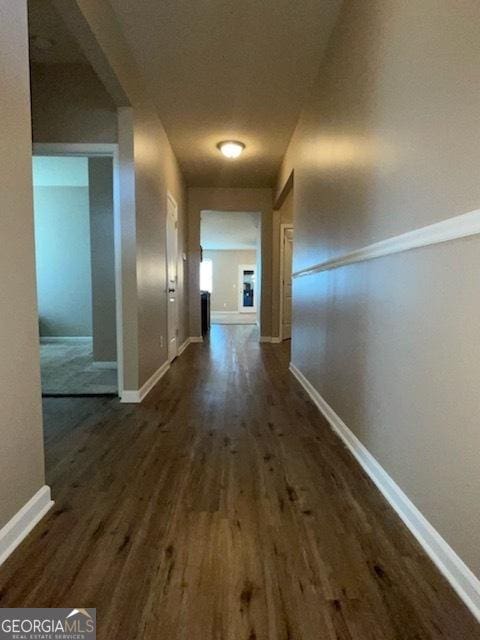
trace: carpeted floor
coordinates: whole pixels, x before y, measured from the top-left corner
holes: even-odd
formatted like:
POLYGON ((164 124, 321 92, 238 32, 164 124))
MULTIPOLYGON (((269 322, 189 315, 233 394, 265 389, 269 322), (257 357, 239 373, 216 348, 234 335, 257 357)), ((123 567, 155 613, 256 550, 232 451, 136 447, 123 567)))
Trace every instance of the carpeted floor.
POLYGON ((256 324, 257 315, 255 312, 251 313, 231 313, 219 312, 211 311, 211 324, 223 324, 227 325, 246 324, 256 324))
POLYGON ((93 361, 92 339, 79 338, 72 338, 52 342, 40 340, 42 391, 43 395, 90 395, 117 394, 117 374, 116 365, 108 365, 106 369, 104 363, 100 366, 93 361))

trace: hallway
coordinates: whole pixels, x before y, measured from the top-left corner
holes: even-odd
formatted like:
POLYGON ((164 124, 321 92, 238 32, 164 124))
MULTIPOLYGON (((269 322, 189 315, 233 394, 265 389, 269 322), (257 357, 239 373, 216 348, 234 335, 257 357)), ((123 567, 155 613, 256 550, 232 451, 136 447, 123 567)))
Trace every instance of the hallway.
POLYGON ((55 495, 56 505, 0 570, 0 607, 96 607, 99 639, 146 640, 392 640, 423 639, 473 640, 480 637, 480 628, 330 429, 288 371, 289 345, 259 345, 257 327, 216 325, 208 342, 191 345, 142 404, 133 407, 108 398, 45 399, 47 479, 55 495))

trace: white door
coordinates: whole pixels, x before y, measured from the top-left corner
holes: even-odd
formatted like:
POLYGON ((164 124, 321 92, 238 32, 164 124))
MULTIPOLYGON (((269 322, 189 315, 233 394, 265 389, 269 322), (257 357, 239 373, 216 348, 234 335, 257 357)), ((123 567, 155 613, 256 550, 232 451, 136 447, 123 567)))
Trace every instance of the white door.
POLYGON ((293 242, 293 228, 284 227, 283 244, 282 250, 283 254, 282 267, 282 335, 283 340, 291 338, 292 310, 292 264, 293 242))
POLYGON ((167 224, 166 228, 167 278, 167 321, 168 325, 167 330, 168 356, 169 362, 173 361, 176 357, 178 353, 178 346, 177 342, 178 330, 177 295, 177 256, 178 248, 177 225, 177 206, 175 201, 169 194, 167 197, 167 224))
POLYGON ((256 265, 239 265, 238 308, 239 312, 244 313, 255 313, 257 308, 257 297, 256 274, 256 265))

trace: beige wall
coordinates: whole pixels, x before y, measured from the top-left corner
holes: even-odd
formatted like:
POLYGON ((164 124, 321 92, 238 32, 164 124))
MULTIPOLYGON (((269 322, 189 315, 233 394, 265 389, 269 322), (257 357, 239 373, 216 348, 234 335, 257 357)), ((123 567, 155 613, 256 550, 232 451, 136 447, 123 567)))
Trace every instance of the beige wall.
POLYGON ((33 64, 31 68, 32 120, 33 138, 34 142, 51 142, 74 143, 85 142, 112 143, 117 141, 117 117, 115 104, 90 66, 83 64, 33 64))
MULTIPOLYGON (((211 311, 238 311, 239 301, 239 266, 245 264, 256 265, 256 250, 207 250, 203 252, 203 258, 212 260, 212 281, 211 311)), ((256 290, 253 295, 256 296, 256 290)))
MULTIPOLYGON (((460 11, 455 3, 434 1, 374 0, 367 3, 345 3, 312 95, 306 106, 282 169, 279 188, 294 167, 295 175, 294 197, 295 219, 294 269, 299 270, 331 256, 480 207, 480 157, 479 134, 480 4, 473 0, 464 1, 460 11)), ((294 281, 293 361, 452 547, 480 577, 480 432, 478 421, 480 366, 480 301, 478 284, 480 239, 473 237, 355 264, 294 281)))
POLYGON ((40 386, 38 334, 35 285, 31 150, 30 103, 29 90, 27 15, 25 1, 0 0, 0 43, 2 63, 0 69, 0 146, 4 152, 0 167, 0 200, 2 204, 0 219, 0 313, 1 322, 0 343, 0 382, 1 396, 0 429, 1 438, 0 457, 0 528, 44 485, 44 466, 40 386))
POLYGON ((272 276, 272 190, 268 188, 264 189, 236 188, 207 188, 195 187, 188 189, 188 241, 189 263, 189 297, 190 335, 197 336, 201 334, 199 279, 200 251, 200 215, 202 210, 246 212, 250 211, 261 213, 261 271, 260 275, 261 289, 260 328, 262 336, 271 336, 271 320, 272 300, 271 296, 272 276))
MULTIPOLYGON (((34 225, 37 299, 40 335, 44 337, 51 336, 92 336, 92 298, 91 241, 88 186, 34 185, 34 225)), ((87 167, 87 162, 85 158, 85 174, 87 167)))
POLYGON ((167 190, 171 193, 178 205, 178 273, 177 296, 179 307, 179 328, 178 345, 187 338, 186 271, 186 264, 182 256, 186 246, 186 230, 184 184, 174 156, 165 133, 156 115, 146 110, 134 109, 134 136, 136 208, 137 228, 137 275, 138 297, 139 377, 140 387, 167 359, 167 349, 166 262, 165 245, 167 201, 167 190), (164 347, 160 346, 162 335, 164 347))
POLYGON ((128 390, 139 389, 138 324, 137 268, 137 233, 135 199, 134 126, 133 108, 127 107, 121 107, 118 111, 118 184, 114 184, 114 189, 118 190, 117 194, 120 212, 121 276, 122 283, 121 290, 121 300, 123 332, 123 348, 121 353, 117 353, 118 365, 123 372, 124 388, 128 390))
POLYGON ((113 194, 113 159, 108 157, 94 157, 88 159, 89 183, 90 244, 91 252, 91 272, 92 284, 91 288, 92 312, 93 358, 96 361, 117 361, 116 336, 115 260, 114 235, 113 194))
POLYGON ((273 232, 272 247, 272 336, 278 337, 280 333, 280 297, 281 293, 280 280, 280 250, 282 238, 281 237, 281 224, 293 224, 293 189, 291 185, 281 205, 273 213, 272 234, 273 232))
POLYGON ((81 42, 92 66, 120 110, 118 133, 120 148, 120 165, 123 184, 122 223, 122 244, 123 312, 124 326, 128 335, 124 336, 124 355, 125 385, 128 390, 137 390, 167 359, 166 256, 165 243, 167 191, 173 195, 178 205, 179 253, 179 280, 177 289, 179 305, 179 345, 188 337, 187 270, 188 266, 182 255, 186 251, 187 233, 186 196, 184 180, 173 152, 157 113, 150 100, 140 74, 109 4, 88 0, 55 0, 55 4, 72 32, 81 42))
MULTIPOLYGON (((136 321, 138 336, 138 384, 139 388, 167 359, 166 256, 165 245, 167 190, 171 193, 178 204, 179 250, 179 280, 177 289, 179 304, 179 344, 188 336, 188 308, 186 302, 186 264, 182 257, 186 244, 187 233, 185 185, 177 162, 156 111, 151 103, 138 71, 111 9, 106 3, 93 2, 89 0, 76 0, 75 4, 82 16, 72 16, 71 27, 77 26, 79 19, 84 19, 96 41, 102 50, 99 56, 90 60, 109 87, 118 83, 128 99, 133 111, 133 135, 136 255, 135 275, 137 292, 136 321), (102 55, 106 58, 108 65, 107 71, 102 55)), ((57 2, 55 6, 75 10, 67 3, 57 2)), ((131 285, 135 281, 132 272, 131 285)), ((131 316, 136 310, 130 309, 131 316)))

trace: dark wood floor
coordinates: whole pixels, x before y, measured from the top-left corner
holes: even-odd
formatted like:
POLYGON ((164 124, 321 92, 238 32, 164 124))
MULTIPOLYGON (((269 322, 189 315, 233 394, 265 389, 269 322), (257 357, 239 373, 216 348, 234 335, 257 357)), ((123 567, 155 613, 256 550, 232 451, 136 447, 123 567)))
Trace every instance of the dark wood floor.
POLYGON ((47 476, 57 505, 0 570, 0 606, 96 607, 100 640, 351 640, 430 639, 467 640, 480 638, 479 627, 315 409, 288 371, 288 345, 258 345, 255 326, 214 326, 211 343, 191 345, 141 406, 121 405, 116 400, 95 398, 49 399, 45 401, 47 476))

